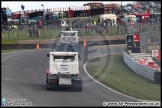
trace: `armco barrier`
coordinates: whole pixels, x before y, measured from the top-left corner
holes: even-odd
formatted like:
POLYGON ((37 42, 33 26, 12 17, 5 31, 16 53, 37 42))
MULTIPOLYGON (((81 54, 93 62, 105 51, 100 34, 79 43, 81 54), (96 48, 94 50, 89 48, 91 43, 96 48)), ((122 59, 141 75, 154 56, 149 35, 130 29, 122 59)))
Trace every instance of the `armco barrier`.
MULTIPOLYGON (((5 50, 16 49, 32 49, 36 48, 36 44, 2 44, 1 46, 1 50, 5 50)), ((112 40, 98 41, 89 41, 85 42, 88 43, 86 44, 90 46, 101 45, 106 45, 121 44, 125 44, 125 39, 121 40, 112 40)), ((39 47, 42 48, 51 48, 53 44, 39 44, 39 47)), ((80 44, 83 44, 83 41, 81 41, 80 44)))
POLYGON ((124 50, 123 52, 123 58, 125 63, 136 73, 140 75, 153 81, 155 82, 153 83, 160 84, 161 82, 161 77, 159 77, 161 73, 162 72, 158 72, 156 69, 146 66, 142 65, 137 62, 130 57, 129 56, 124 50))

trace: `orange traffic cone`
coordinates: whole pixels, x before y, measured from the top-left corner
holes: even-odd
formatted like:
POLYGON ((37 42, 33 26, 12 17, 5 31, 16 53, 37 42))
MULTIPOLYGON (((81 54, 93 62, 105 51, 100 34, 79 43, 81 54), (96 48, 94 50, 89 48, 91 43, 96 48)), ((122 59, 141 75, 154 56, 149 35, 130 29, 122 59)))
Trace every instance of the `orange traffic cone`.
POLYGON ((36 44, 36 49, 39 49, 39 44, 36 44))
POLYGON ((84 46, 86 46, 86 41, 84 39, 84 46))

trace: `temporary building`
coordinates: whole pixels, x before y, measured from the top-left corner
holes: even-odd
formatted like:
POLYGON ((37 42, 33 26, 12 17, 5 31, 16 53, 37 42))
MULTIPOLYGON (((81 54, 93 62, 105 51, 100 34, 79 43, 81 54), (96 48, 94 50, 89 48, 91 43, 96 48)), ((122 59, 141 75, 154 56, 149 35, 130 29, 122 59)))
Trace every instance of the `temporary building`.
POLYGON ((102 22, 102 20, 109 19, 116 21, 115 22, 115 26, 117 21, 117 16, 114 14, 104 14, 100 16, 100 22, 102 22))

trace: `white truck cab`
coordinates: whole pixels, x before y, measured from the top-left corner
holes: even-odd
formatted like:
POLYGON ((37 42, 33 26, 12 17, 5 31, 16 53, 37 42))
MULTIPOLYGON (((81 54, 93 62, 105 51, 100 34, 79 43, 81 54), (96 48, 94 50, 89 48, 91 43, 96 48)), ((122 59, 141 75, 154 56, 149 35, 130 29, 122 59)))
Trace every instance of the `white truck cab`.
POLYGON ((62 31, 61 34, 61 43, 71 43, 72 45, 76 45, 74 44, 78 45, 79 42, 78 31, 62 31))
POLYGON ((65 74, 63 73, 68 73, 76 75, 79 74, 79 65, 78 60, 79 62, 78 57, 78 53, 76 52, 50 52, 49 68, 50 72, 49 74, 51 75, 60 73, 65 74))
POLYGON ((47 54, 47 57, 49 57, 49 68, 48 73, 46 72, 47 77, 46 81, 47 85, 47 90, 49 90, 53 87, 72 87, 76 88, 80 91, 82 91, 82 79, 79 75, 79 56, 77 52, 56 52, 54 51, 47 54))
POLYGON ((65 20, 61 20, 61 26, 68 26, 67 22, 65 20))

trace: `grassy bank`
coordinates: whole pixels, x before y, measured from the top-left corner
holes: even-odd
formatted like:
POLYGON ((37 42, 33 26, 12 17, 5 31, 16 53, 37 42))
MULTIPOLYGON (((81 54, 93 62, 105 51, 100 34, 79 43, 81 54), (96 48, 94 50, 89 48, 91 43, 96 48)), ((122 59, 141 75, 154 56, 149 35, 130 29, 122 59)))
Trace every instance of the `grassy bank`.
POLYGON ((6 40, 2 40, 1 43, 2 44, 18 44, 18 41, 16 40, 8 40, 10 41, 6 40))
POLYGON ((94 77, 99 77, 97 80, 111 88, 116 90, 122 93, 139 99, 150 100, 155 100, 160 101, 161 99, 161 89, 160 85, 156 84, 155 84, 151 81, 135 73, 124 63, 123 59, 122 54, 117 54, 115 55, 107 56, 100 58, 100 61, 93 62, 89 62, 86 66, 86 68, 90 75, 94 77), (99 72, 103 69, 103 67, 106 62, 106 60, 110 60, 110 62, 108 65, 108 67, 102 75, 100 76, 99 72))

